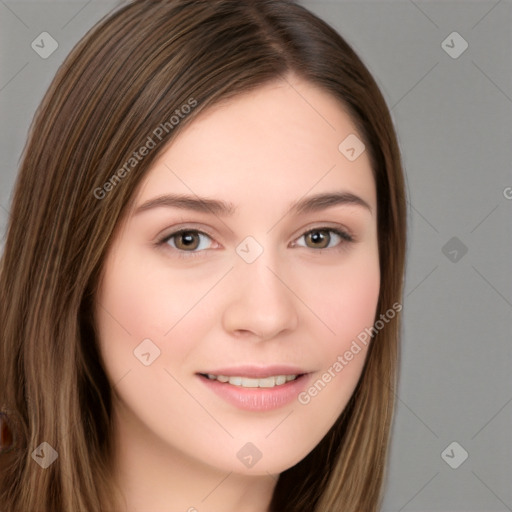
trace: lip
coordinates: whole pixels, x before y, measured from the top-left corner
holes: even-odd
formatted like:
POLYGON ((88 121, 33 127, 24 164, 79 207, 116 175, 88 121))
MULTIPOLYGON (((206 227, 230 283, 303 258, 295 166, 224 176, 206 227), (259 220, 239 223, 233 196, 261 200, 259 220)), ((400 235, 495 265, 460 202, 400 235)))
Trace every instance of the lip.
MULTIPOLYGON (((246 388, 229 384, 210 379, 200 374, 197 375, 198 379, 210 390, 216 394, 228 403, 239 409, 249 411, 258 412, 271 411, 285 406, 296 400, 298 396, 308 386, 313 373, 302 373, 302 375, 293 381, 271 388, 246 388)), ((283 372, 282 366, 280 372, 268 374, 266 376, 274 375, 299 374, 286 370, 290 373, 283 372)), ((253 378, 264 378, 261 368, 259 374, 251 373, 253 378)), ((220 375, 235 376, 241 373, 229 375, 219 372, 220 375)), ((250 376, 242 372, 242 376, 250 376)), ((241 368, 236 369, 239 373, 241 368)))
POLYGON ((241 366, 202 371, 197 373, 203 374, 222 375, 230 377, 233 376, 238 376, 252 378, 263 378, 280 375, 299 375, 309 373, 309 372, 296 366, 284 365, 272 365, 266 366, 244 365, 241 366))

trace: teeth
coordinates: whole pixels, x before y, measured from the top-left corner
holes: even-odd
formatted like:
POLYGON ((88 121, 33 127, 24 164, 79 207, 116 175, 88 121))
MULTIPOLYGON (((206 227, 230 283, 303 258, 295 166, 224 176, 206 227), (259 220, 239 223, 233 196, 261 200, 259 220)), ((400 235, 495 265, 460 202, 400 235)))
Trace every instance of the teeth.
POLYGON ((296 379, 299 375, 281 375, 262 378, 250 378, 238 376, 230 376, 207 374, 208 378, 211 380, 217 380, 220 382, 225 383, 229 382, 229 384, 248 388, 270 388, 281 385, 296 379))

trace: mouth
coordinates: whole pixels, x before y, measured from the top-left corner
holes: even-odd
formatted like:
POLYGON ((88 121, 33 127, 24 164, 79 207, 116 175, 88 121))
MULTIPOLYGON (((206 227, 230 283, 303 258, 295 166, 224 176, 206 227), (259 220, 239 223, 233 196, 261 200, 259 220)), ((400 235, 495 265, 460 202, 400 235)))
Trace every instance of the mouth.
POLYGON ((261 378, 248 377, 239 375, 230 376, 221 374, 217 375, 208 373, 208 374, 199 373, 199 375, 210 380, 245 388, 272 388, 282 386, 290 382, 295 381, 306 375, 305 373, 295 374, 286 374, 272 375, 267 377, 261 378))
POLYGON ((314 373, 303 373, 303 370, 282 366, 276 366, 272 368, 242 367, 205 372, 196 374, 200 381, 212 392, 236 408, 254 412, 266 412, 278 409, 292 403, 310 383, 314 373))

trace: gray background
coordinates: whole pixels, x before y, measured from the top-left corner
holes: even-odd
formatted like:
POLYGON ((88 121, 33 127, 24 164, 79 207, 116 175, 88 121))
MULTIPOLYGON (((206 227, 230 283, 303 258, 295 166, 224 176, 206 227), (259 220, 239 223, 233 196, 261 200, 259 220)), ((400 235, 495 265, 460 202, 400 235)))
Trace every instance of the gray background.
MULTIPOLYGON (((333 25, 356 50, 375 77, 389 105, 399 138, 407 178, 409 239, 404 305, 404 322, 401 377, 391 450, 391 458, 383 512, 442 511, 512 511, 512 387, 511 382, 512 254, 512 5, 511 1, 336 1, 300 2, 333 25), (457 31, 469 46, 458 58, 451 57, 462 49, 463 40, 447 36, 457 31), (456 470, 451 467, 460 464, 465 449, 469 456, 456 470), (445 451, 452 442, 459 443, 445 451)), ((118 3, 110 1, 27 1, 0 1, 0 167, 0 235, 5 231, 14 179, 31 119, 60 62, 91 26, 118 3), (43 31, 49 32, 60 46, 49 58, 43 60, 30 46, 43 31)))

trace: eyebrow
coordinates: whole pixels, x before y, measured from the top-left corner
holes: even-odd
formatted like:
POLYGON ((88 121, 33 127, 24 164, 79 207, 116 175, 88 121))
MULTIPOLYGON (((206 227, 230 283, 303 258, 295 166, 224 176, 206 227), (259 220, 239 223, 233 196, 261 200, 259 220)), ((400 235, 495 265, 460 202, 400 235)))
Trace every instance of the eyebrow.
MULTIPOLYGON (((135 209, 134 215, 159 207, 175 208, 194 211, 204 213, 212 213, 217 216, 224 217, 231 216, 237 212, 237 208, 233 203, 204 197, 193 196, 177 194, 167 194, 150 199, 135 209)), ((344 191, 339 192, 321 193, 298 200, 289 205, 289 213, 299 215, 321 211, 336 206, 359 206, 365 208, 373 215, 373 211, 370 205, 360 197, 352 193, 344 191)))

